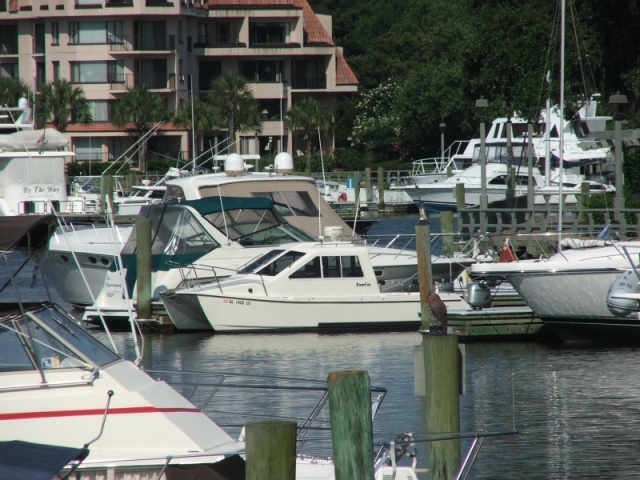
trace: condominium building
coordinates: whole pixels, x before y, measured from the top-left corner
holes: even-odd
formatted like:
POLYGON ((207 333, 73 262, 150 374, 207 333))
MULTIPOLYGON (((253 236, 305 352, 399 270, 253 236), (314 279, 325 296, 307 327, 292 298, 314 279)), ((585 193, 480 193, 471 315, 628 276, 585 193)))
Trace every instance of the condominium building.
MULTIPOLYGON (((130 128, 120 128, 111 123, 111 106, 131 88, 142 84, 165 99, 169 110, 173 111, 192 98, 206 98, 212 80, 223 74, 234 73, 244 76, 257 101, 265 121, 248 131, 237 132, 235 140, 238 152, 265 155, 286 151, 292 154, 305 149, 305 141, 286 129, 283 119, 288 107, 304 96, 312 96, 331 105, 340 94, 357 91, 358 80, 332 39, 331 17, 314 13, 307 0, 210 0, 205 4, 190 0, 0 0, 0 75, 22 80, 36 89, 39 84, 64 79, 83 89, 94 118, 92 124, 70 124, 66 132, 79 160, 107 161, 117 159, 124 153, 132 153, 137 134, 130 128)), ((161 126, 147 142, 148 150, 174 158, 193 158, 193 151, 216 150, 226 132, 197 137, 197 146, 190 131, 168 123, 161 126)), ((326 149, 333 147, 333 135, 328 133, 316 143, 326 149)))

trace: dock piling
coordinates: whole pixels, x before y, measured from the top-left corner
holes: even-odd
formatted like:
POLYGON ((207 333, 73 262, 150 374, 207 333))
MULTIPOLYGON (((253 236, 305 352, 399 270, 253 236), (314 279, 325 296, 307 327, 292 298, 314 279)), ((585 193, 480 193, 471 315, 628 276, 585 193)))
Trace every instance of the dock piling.
POLYGON ((246 480, 294 480, 296 475, 296 435, 297 425, 295 421, 265 421, 248 423, 245 427, 246 473, 246 480))
POLYGON ((147 218, 137 218, 136 223, 137 269, 137 315, 138 319, 147 319, 151 318, 151 219, 147 218))

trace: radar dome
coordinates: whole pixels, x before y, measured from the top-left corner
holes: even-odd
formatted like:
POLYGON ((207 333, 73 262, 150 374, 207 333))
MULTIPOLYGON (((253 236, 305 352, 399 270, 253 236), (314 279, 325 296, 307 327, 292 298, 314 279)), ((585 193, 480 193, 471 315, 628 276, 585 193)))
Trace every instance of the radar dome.
POLYGON ((286 152, 281 152, 276 155, 274 162, 274 169, 276 173, 285 174, 293 173, 294 169, 293 160, 292 156, 286 152))
POLYGON ((232 153, 227 156, 224 163, 225 173, 230 176, 236 176, 244 174, 245 171, 244 160, 240 155, 236 153, 232 153))

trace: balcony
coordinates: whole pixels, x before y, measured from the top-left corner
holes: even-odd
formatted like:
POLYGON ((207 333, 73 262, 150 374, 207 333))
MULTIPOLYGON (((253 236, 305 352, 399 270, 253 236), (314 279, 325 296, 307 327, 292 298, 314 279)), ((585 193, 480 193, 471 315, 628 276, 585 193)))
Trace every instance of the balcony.
POLYGON ((18 42, 16 38, 0 38, 0 55, 4 56, 5 55, 18 55, 18 42))
POLYGON ((175 35, 128 35, 120 37, 110 35, 107 40, 110 45, 110 49, 112 53, 120 52, 124 53, 131 52, 147 52, 170 51, 175 51, 175 35))
POLYGON ((326 75, 320 75, 311 77, 307 76, 298 76, 294 77, 292 84, 292 89, 303 90, 312 90, 325 89, 327 88, 326 75))
POLYGON ((146 73, 141 75, 131 74, 118 74, 111 77, 108 82, 110 85, 110 90, 117 94, 118 91, 122 92, 139 85, 144 85, 150 90, 176 90, 176 73, 164 74, 158 74, 146 73))
POLYGON ((242 42, 239 42, 239 37, 232 38, 228 35, 223 35, 221 34, 217 35, 211 34, 213 35, 199 35, 196 41, 193 46, 195 48, 215 48, 235 46, 245 48, 246 44, 242 42))

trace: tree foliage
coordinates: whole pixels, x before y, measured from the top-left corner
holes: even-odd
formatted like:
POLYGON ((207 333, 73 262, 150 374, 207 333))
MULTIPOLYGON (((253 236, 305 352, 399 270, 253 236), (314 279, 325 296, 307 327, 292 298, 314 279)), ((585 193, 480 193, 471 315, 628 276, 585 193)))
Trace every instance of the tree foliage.
POLYGON ((213 118, 221 118, 226 124, 228 134, 229 152, 236 152, 235 137, 238 130, 249 130, 262 123, 262 118, 256 101, 252 93, 248 88, 247 82, 241 75, 227 74, 215 78, 211 83, 208 101, 212 109, 213 118))
POLYGON ((66 131, 69 122, 90 123, 92 119, 90 108, 83 91, 81 87, 74 86, 65 79, 60 79, 50 83, 41 85, 38 91, 38 95, 36 103, 36 121, 38 125, 43 127, 46 123, 51 122, 59 131, 66 131))
POLYGON ((331 128, 332 124, 332 115, 330 110, 327 105, 312 97, 304 97, 292 105, 286 116, 286 121, 290 129, 303 137, 306 146, 305 150, 306 154, 306 164, 305 173, 310 174, 312 170, 312 159, 311 159, 314 141, 320 131, 325 132, 331 128))
MULTIPOLYGON (((315 11, 333 16, 333 36, 337 44, 343 46, 346 58, 360 80, 359 91, 354 102, 354 138, 363 124, 374 125, 379 122, 369 104, 387 81, 397 86, 391 98, 384 100, 397 124, 387 128, 399 134, 375 138, 375 142, 353 142, 361 153, 373 152, 370 158, 381 159, 420 158, 437 154, 440 146, 440 122, 446 123, 446 137, 452 140, 467 139, 477 132, 478 114, 474 108, 475 100, 483 95, 489 102, 488 118, 516 113, 531 119, 537 118, 547 99, 558 104, 561 78, 560 59, 561 10, 559 1, 542 0, 489 2, 478 0, 403 0, 395 3, 382 0, 310 0, 315 11)), ((606 98, 617 91, 627 94, 630 103, 627 115, 631 128, 639 122, 636 105, 640 86, 640 45, 632 33, 640 30, 640 6, 635 2, 616 2, 612 0, 567 0, 564 21, 564 69, 565 115, 571 119, 581 102, 595 93, 602 93, 599 114, 611 114, 606 98)), ((351 132, 338 133, 337 138, 349 138, 351 132)), ((341 128, 349 128, 340 121, 341 128)))
MULTIPOLYGON (((122 127, 132 124, 135 131, 139 138, 143 136, 157 123, 168 120, 169 114, 165 103, 162 97, 153 93, 144 85, 137 85, 136 87, 128 89, 126 94, 114 104, 112 111, 112 118, 115 125, 122 127)), ((144 141, 140 146, 139 157, 139 169, 144 172, 146 169, 146 145, 144 141)))

